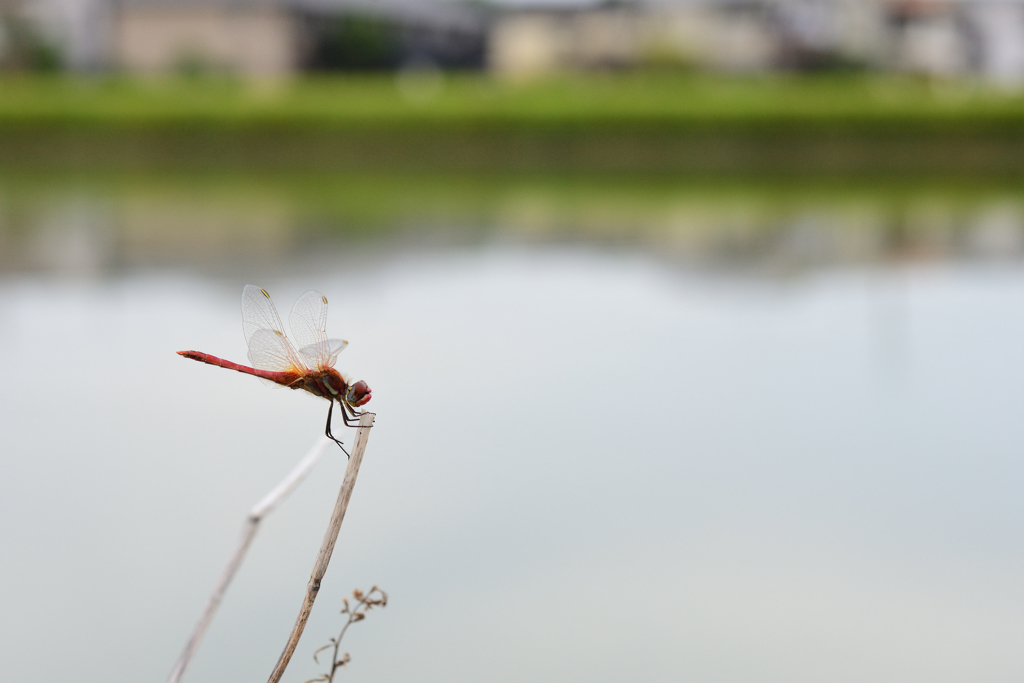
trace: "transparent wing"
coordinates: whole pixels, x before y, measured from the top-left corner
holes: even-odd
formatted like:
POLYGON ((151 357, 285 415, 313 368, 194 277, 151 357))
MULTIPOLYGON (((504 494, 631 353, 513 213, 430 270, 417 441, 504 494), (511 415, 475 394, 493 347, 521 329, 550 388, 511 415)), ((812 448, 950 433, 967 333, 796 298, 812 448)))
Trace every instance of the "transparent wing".
POLYGON ((254 332, 249 341, 248 357, 253 367, 261 370, 293 372, 304 375, 308 370, 295 357, 295 352, 287 338, 278 330, 262 329, 254 332))
POLYGON ((332 365, 331 350, 325 331, 328 304, 326 297, 320 293, 312 290, 303 294, 295 303, 289 317, 289 326, 298 347, 303 361, 311 368, 324 369, 332 365))
POLYGON ((246 285, 243 290, 242 303, 242 320, 244 337, 247 343, 255 332, 261 329, 275 330, 284 334, 284 330, 281 320, 269 295, 264 289, 253 285, 246 285))
POLYGON ((243 333, 249 348, 249 359, 257 369, 276 371, 288 371, 305 372, 306 370, 302 360, 295 351, 284 332, 281 320, 269 295, 264 289, 247 284, 243 290, 242 303, 242 313, 243 333))
POLYGON ((328 367, 333 367, 338 355, 348 344, 347 340, 329 339, 322 344, 315 344, 301 348, 298 353, 305 363, 311 367, 315 367, 319 369, 325 369, 328 367), (326 347, 326 353, 323 351, 326 347))
POLYGON ((336 339, 327 339, 329 365, 333 367, 338 354, 346 348, 348 344, 348 340, 336 339))

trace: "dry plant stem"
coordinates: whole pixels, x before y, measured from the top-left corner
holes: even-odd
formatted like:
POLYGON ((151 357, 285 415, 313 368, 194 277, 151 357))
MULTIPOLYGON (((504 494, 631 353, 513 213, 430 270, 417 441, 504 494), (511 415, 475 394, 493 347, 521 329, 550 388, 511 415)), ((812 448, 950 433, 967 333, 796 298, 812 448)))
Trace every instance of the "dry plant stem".
POLYGON ((288 641, 273 671, 268 679, 268 683, 278 683, 282 676, 294 652, 310 614, 323 577, 327 569, 354 486, 375 415, 367 412, 360 417, 359 426, 342 485, 309 580, 301 609, 288 641))
POLYGON ((230 584, 242 561, 256 533, 259 524, 263 517, 270 513, 309 473, 332 443, 326 436, 322 436, 307 454, 285 478, 250 510, 235 551, 224 570, 199 619, 184 649, 167 680, 167 683, 177 683, 181 680, 230 584))
POLYGON ((329 644, 318 649, 313 656, 314 661, 319 664, 318 657, 319 653, 328 649, 332 649, 331 668, 329 672, 318 677, 305 681, 305 683, 333 683, 337 670, 348 663, 350 659, 347 653, 339 660, 340 644, 349 627, 353 624, 366 618, 366 614, 374 607, 386 607, 388 595, 375 584, 365 595, 360 589, 353 590, 353 598, 356 602, 354 609, 345 598, 344 607, 340 613, 349 615, 337 638, 331 638, 329 644))

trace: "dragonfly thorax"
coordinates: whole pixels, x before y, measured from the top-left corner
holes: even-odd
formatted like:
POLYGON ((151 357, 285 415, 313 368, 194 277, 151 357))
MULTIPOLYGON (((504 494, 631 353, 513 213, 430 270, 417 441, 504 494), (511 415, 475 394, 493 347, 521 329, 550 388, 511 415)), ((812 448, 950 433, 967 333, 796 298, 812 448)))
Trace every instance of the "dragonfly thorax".
POLYGON ((320 397, 330 400, 340 399, 345 395, 349 388, 347 383, 338 371, 332 368, 311 372, 301 378, 301 388, 320 397))
POLYGON ((309 392, 332 401, 337 400, 354 408, 364 405, 370 400, 372 392, 366 382, 362 380, 349 384, 341 373, 332 368, 312 372, 300 379, 301 384, 293 388, 301 388, 309 392))

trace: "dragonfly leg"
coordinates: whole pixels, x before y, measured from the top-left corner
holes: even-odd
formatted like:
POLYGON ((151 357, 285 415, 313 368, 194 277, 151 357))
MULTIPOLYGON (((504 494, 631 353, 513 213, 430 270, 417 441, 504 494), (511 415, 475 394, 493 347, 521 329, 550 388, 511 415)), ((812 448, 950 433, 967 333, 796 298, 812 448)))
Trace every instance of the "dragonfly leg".
POLYGON ((360 427, 359 418, 367 412, 365 411, 358 411, 354 408, 343 401, 339 401, 345 425, 352 428, 360 427))
MULTIPOLYGON (((350 455, 343 445, 342 442, 333 436, 331 429, 333 406, 333 399, 330 403, 325 432, 325 435, 337 444, 346 455, 350 459, 350 455)), ((344 407, 342 407, 342 412, 344 417, 344 407)))
POLYGON ((345 425, 351 427, 358 427, 358 413, 350 406, 349 406, 342 401, 339 401, 345 425))
POLYGON ((344 424, 350 427, 354 426, 350 421, 349 413, 349 409, 343 401, 339 401, 340 406, 344 424))

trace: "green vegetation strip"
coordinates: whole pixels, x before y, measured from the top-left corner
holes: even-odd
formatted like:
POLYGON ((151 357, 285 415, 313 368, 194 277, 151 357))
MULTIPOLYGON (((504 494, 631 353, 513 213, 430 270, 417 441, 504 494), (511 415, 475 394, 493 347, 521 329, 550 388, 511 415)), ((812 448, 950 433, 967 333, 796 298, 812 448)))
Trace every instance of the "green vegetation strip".
POLYGON ((0 166, 263 166, 286 168, 427 168, 511 170, 736 171, 979 171, 1016 173, 1024 169, 1024 94, 1002 91, 973 82, 869 76, 788 76, 725 78, 668 72, 576 76, 515 84, 478 75, 321 77, 272 82, 213 79, 130 80, 122 78, 6 77, 0 80, 0 166))
POLYGON ((942 82, 886 77, 808 77, 716 78, 678 74, 583 75, 517 85, 481 76, 462 75, 430 77, 357 76, 257 82, 217 80, 188 80, 138 81, 110 78, 9 77, 0 81, 0 126, 31 125, 197 126, 376 127, 430 126, 519 128, 576 126, 679 127, 702 125, 726 126, 800 124, 857 125, 952 125, 986 128, 1024 124, 1024 95, 987 88, 972 82, 942 82))

